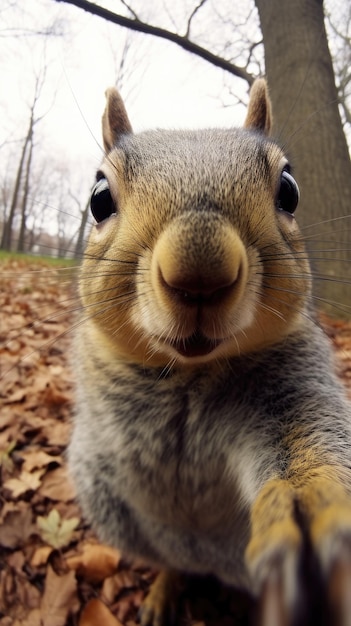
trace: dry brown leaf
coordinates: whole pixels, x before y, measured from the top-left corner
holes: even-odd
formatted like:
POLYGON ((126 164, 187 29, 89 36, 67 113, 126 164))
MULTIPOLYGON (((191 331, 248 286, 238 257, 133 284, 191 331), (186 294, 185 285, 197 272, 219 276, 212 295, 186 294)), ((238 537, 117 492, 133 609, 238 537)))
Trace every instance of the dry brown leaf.
POLYGON ((69 614, 76 612, 78 608, 77 591, 77 583, 74 572, 70 571, 60 577, 55 573, 50 564, 47 568, 47 573, 45 581, 45 588, 40 607, 41 609, 42 626, 65 626, 69 614))
POLYGON ((32 522, 32 512, 30 508, 23 509, 25 510, 10 511, 6 516, 0 526, 0 545, 7 548, 16 549, 24 544, 32 534, 38 534, 36 528, 32 522))
POLYGON ((41 469, 33 472, 22 471, 18 478, 11 478, 4 482, 3 487, 11 491, 14 498, 17 498, 21 496, 30 491, 36 491, 41 483, 41 478, 46 470, 41 469))
MULTIPOLYGON (((13 473, 15 466, 13 461, 11 455, 17 443, 16 441, 11 441, 2 449, 0 445, 0 465, 2 469, 2 472, 6 471, 8 473, 13 473)), ((2 473, 2 480, 4 480, 4 476, 2 473)))
POLYGON ((69 568, 75 571, 88 582, 100 582, 106 578, 110 577, 116 571, 121 558, 120 552, 111 547, 105 545, 88 543, 83 546, 83 552, 75 556, 69 557, 66 561, 69 568))
POLYGON ((21 458, 25 460, 22 466, 23 470, 30 472, 34 469, 41 468, 45 467, 51 463, 57 463, 58 465, 62 465, 62 458, 57 455, 51 455, 42 450, 38 448, 34 450, 27 450, 20 453, 21 458))
POLYGON ((18 577, 17 580, 18 586, 17 584, 16 603, 22 607, 27 609, 37 609, 40 603, 41 595, 40 590, 33 584, 32 584, 27 580, 23 580, 23 578, 18 577))
POLYGON ((17 390, 4 400, 5 405, 6 404, 12 404, 22 402, 25 398, 27 393, 27 389, 25 388, 17 390))
POLYGON ((9 501, 5 501, 0 513, 0 522, 2 523, 5 519, 9 513, 15 512, 19 512, 23 510, 23 503, 21 502, 15 502, 11 500, 7 500, 9 501))
POLYGON ((7 561, 10 567, 17 572, 20 573, 22 572, 23 566, 25 562, 25 556, 23 551, 21 550, 16 550, 10 554, 7 561))
POLYGON ((46 440, 52 445, 56 445, 64 447, 68 444, 71 427, 70 423, 61 422, 52 420, 50 424, 43 427, 42 433, 46 440))
POLYGON ((47 473, 43 480, 39 491, 40 495, 51 499, 52 500, 69 501, 74 499, 76 495, 75 488, 70 478, 66 467, 60 467, 47 473))
POLYGON ((123 623, 135 612, 135 608, 139 609, 141 604, 144 599, 145 595, 142 590, 138 590, 133 593, 129 594, 118 601, 116 605, 116 614, 118 619, 123 623))
MULTIPOLYGON (((1 429, 4 429, 4 432, 0 433, 0 448, 5 448, 9 443, 7 427, 13 426, 13 411, 11 407, 7 407, 3 406, 1 414, 1 429)), ((0 396, 1 398, 1 393, 0 396)))
POLYGON ((68 393, 64 393, 59 390, 54 384, 50 383, 45 390, 44 395, 44 400, 47 404, 52 405, 59 405, 68 403, 72 401, 72 395, 68 393))
POLYGON ((42 626, 41 616, 41 612, 40 609, 34 609, 30 611, 26 617, 26 619, 20 622, 16 622, 10 626, 42 626))
POLYGON ((123 624, 115 617, 113 615, 105 604, 101 600, 94 598, 88 602, 81 615, 78 626, 123 626, 123 624))
POLYGON ((12 568, 8 567, 1 572, 0 581, 0 614, 4 613, 14 619, 21 619, 27 614, 28 610, 38 608, 40 603, 40 591, 28 580, 24 576, 23 572, 19 576, 12 568))
POLYGON ((53 552, 53 548, 50 546, 40 546, 40 547, 36 549, 31 559, 30 563, 32 567, 38 567, 47 563, 51 553, 53 552))
POLYGON ((101 594, 101 598, 108 604, 112 604, 117 596, 124 590, 128 589, 137 588, 140 583, 140 576, 136 573, 128 569, 127 570, 123 570, 110 577, 106 577, 103 583, 101 594))
MULTIPOLYGON (((32 608, 40 603, 40 594, 45 590, 47 606, 52 603, 48 594, 50 577, 45 578, 51 566, 56 575, 57 594, 54 586, 53 597, 64 592, 67 569, 65 556, 46 546, 42 548, 38 527, 31 522, 40 516, 47 518, 53 507, 58 511, 61 521, 81 518, 81 513, 72 499, 67 501, 66 474, 55 471, 52 461, 64 467, 65 461, 61 454, 68 441, 71 427, 72 376, 68 363, 69 347, 71 336, 67 331, 73 326, 71 293, 55 277, 55 272, 38 272, 39 263, 17 260, 11 262, 11 270, 0 271, 0 316, 0 339, 5 343, 0 349, 1 375, 6 369, 7 375, 1 381, 0 400, 11 401, 2 403, 1 416, 0 450, 4 453, 2 467, 3 484, 10 478, 18 477, 20 470, 32 473, 36 469, 47 468, 41 486, 33 492, 24 493, 19 499, 14 499, 12 491, 3 489, 0 517, 0 545, 6 548, 4 559, 5 568, 0 573, 0 626, 57 626, 57 622, 78 625, 78 596, 83 606, 97 594, 97 584, 90 581, 90 561, 78 581, 79 593, 67 592, 54 616, 47 611, 42 619, 40 608, 32 608), (59 315, 48 323, 37 321, 39 309, 41 318, 59 315), (9 454, 8 447, 17 441, 15 452, 9 454), (11 271, 12 278, 6 279, 6 271, 11 271), (33 495, 29 502, 28 494, 33 495), (29 270, 35 270, 32 276, 29 270), (21 469, 18 464, 22 459, 21 469)), ((111 576, 103 563, 91 565, 96 575, 101 581, 100 602, 88 605, 85 626, 115 626, 121 622, 126 626, 136 626, 137 610, 155 573, 140 563, 128 564, 124 561, 119 566, 118 572, 111 576)), ((351 398, 351 324, 325 317, 324 322, 338 356, 338 372, 348 386, 351 398)), ((85 544, 94 541, 93 531, 81 523, 72 535, 78 547, 70 552, 80 565, 85 544)), ((218 621, 218 626, 237 622, 226 604, 218 621)), ((205 626, 200 614, 194 619, 190 606, 185 621, 194 626, 205 626)), ((97 545, 100 555, 105 547, 97 545)))

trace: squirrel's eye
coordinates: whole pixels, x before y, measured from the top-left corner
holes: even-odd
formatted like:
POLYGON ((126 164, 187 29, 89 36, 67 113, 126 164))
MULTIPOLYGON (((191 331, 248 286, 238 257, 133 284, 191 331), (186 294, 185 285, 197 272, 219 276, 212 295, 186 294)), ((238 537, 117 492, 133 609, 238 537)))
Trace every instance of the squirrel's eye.
POLYGON ((300 195, 298 186, 295 180, 289 172, 284 169, 281 174, 280 184, 277 197, 277 207, 282 210, 292 214, 294 213, 297 207, 299 200, 300 195))
POLYGON ((98 223, 108 218, 111 214, 116 213, 116 208, 113 201, 109 188, 108 182, 106 178, 101 178, 94 186, 91 194, 90 203, 91 212, 98 223))

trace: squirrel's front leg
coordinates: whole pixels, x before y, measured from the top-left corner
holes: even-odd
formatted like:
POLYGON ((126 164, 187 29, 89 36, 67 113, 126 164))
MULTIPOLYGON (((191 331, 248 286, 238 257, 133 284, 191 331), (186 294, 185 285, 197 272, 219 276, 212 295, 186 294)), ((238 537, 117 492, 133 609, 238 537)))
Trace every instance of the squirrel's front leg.
MULTIPOLYGON (((310 573, 318 582, 321 578, 326 587, 330 618, 328 622, 334 626, 351 626, 351 499, 344 486, 350 479, 345 469, 332 466, 321 466, 310 470, 303 475, 296 474, 288 480, 273 479, 268 482, 261 491, 252 508, 251 523, 251 538, 246 551, 247 564, 259 599, 259 626, 282 626, 301 623, 305 591, 299 578, 299 566, 305 545, 312 549, 318 569, 310 573)), ((308 597, 307 603, 311 612, 311 604, 308 597)))
POLYGON ((284 626, 290 624, 289 616, 292 612, 298 598, 297 581, 297 569, 302 546, 302 534, 295 517, 295 491, 293 486, 290 482, 280 479, 272 479, 266 483, 254 503, 251 514, 251 538, 246 551, 246 561, 251 577, 255 592, 259 598, 259 623, 263 626, 284 626))
POLYGON ((298 499, 303 517, 307 522, 311 544, 314 552, 318 558, 323 580, 326 584, 326 588, 329 613, 329 623, 333 626, 351 626, 351 498, 349 489, 351 474, 349 468, 321 466, 310 471, 307 482, 298 481, 298 499))

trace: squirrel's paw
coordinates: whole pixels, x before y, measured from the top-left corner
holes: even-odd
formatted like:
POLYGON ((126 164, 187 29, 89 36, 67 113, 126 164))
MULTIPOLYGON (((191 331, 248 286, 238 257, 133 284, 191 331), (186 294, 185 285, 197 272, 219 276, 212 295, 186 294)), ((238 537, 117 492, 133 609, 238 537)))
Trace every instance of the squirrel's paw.
POLYGON ((141 606, 139 612, 139 623, 143 626, 162 626, 175 624, 177 609, 177 601, 181 590, 180 575, 172 571, 161 571, 152 585, 148 594, 141 606))
POLYGON ((335 562, 330 572, 328 590, 328 599, 330 619, 331 626, 350 626, 351 622, 351 543, 350 543, 343 557, 339 557, 335 562))
POLYGON ((351 626, 351 502, 344 502, 336 504, 331 504, 315 516, 311 525, 310 532, 311 539, 314 549, 318 556, 323 578, 327 584, 327 595, 329 622, 333 626, 351 626))
POLYGON ((255 591, 258 598, 258 617, 257 622, 262 626, 286 626, 295 623, 295 616, 299 620, 301 616, 300 591, 297 574, 302 541, 300 530, 293 520, 283 520, 279 523, 273 524, 270 529, 250 541, 246 553, 246 559, 255 591), (294 614, 294 620, 289 619, 294 614))
POLYGON ((287 626, 311 624, 319 624, 337 626, 351 626, 351 499, 345 492, 340 482, 315 477, 303 487, 293 485, 287 481, 275 480, 268 482, 254 504, 252 512, 252 535, 246 551, 246 559, 258 599, 258 616, 257 623, 261 626, 287 626))

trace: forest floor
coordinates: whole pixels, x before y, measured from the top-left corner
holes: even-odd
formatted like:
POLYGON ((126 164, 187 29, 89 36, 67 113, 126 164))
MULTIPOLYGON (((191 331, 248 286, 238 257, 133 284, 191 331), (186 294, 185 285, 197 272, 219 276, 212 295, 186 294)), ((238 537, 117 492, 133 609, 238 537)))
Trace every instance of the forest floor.
MULTIPOLYGON (((67 472, 65 450, 69 439, 74 401, 74 377, 70 364, 70 345, 76 310, 78 306, 70 266, 63 269, 38 261, 14 258, 0 261, 0 513, 0 626, 135 626, 139 608, 156 573, 141 563, 127 563, 116 549, 100 544, 82 516, 75 499, 75 491, 67 472)), ((192 582, 181 603, 179 626, 246 626, 252 604, 249 598, 225 588, 211 579, 192 582)), ((339 373, 351 393, 351 322, 337 321, 324 317, 322 321, 337 351, 339 373)))

